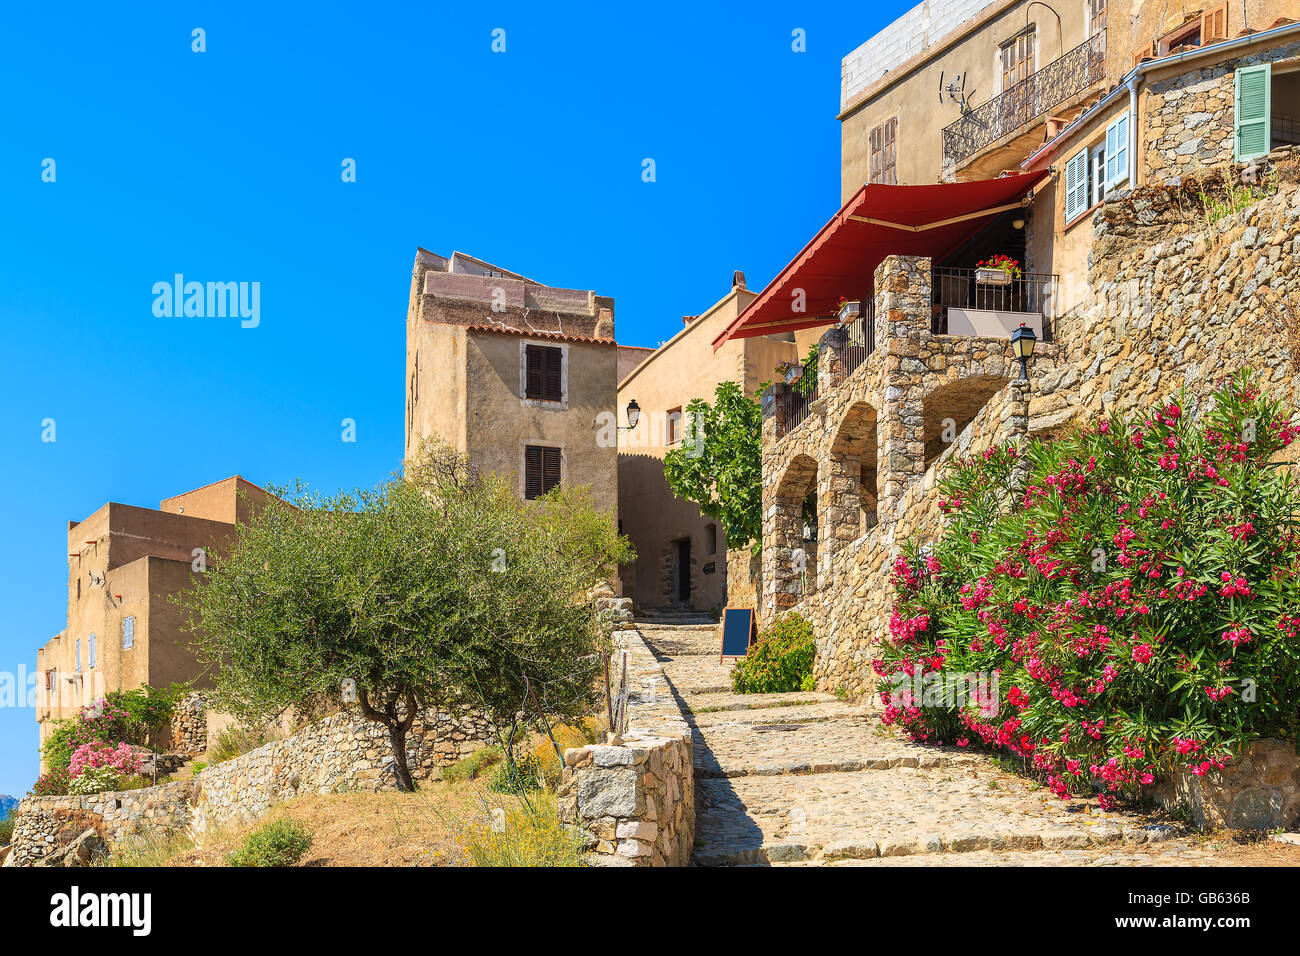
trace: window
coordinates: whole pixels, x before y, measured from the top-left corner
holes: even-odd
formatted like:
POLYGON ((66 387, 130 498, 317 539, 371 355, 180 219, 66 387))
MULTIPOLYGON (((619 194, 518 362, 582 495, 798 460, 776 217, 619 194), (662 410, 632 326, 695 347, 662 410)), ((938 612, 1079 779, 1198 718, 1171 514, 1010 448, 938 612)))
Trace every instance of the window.
POLYGON ((1066 168, 1066 224, 1071 223, 1088 210, 1097 205, 1106 197, 1106 148, 1104 144, 1081 150, 1068 160, 1066 168))
POLYGON ((682 437, 682 409, 679 407, 666 412, 666 444, 671 445, 681 441, 682 437))
POLYGON ((705 546, 706 554, 714 556, 717 552, 717 528, 715 524, 708 524, 705 529, 705 546))
POLYGON ((896 153, 897 117, 893 117, 871 130, 869 135, 870 151, 869 183, 897 184, 896 153))
POLYGON ((75 658, 75 672, 82 672, 81 656, 81 639, 76 639, 74 648, 75 658))
POLYGON ((1227 39, 1228 3, 1223 3, 1188 21, 1156 39, 1155 52, 1158 57, 1164 57, 1185 48, 1197 48, 1227 39))
POLYGON ((542 496, 560 484, 561 466, 561 448, 555 447, 527 445, 525 449, 525 498, 531 500, 542 496))
POLYGON ((1108 192, 1121 182, 1129 179, 1130 174, 1129 161, 1129 114, 1126 110, 1106 127, 1105 150, 1105 187, 1108 192))
POLYGON ((123 618, 122 627, 122 643, 123 649, 131 649, 134 645, 134 616, 123 618))
POLYGON ((56 671, 53 669, 49 669, 45 671, 45 689, 48 694, 52 694, 56 687, 56 671))
POLYGON ((1087 0, 1088 28, 1088 36, 1093 37, 1105 29, 1106 0, 1087 0))
POLYGON ((1242 163, 1270 152, 1271 142, 1270 115, 1271 99, 1271 62, 1266 62, 1260 65, 1238 69, 1234 75, 1234 160, 1242 163))
POLYGON ((999 47, 999 61, 1001 77, 1001 90, 1005 91, 1028 78, 1034 72, 1035 46, 1035 28, 1031 26, 999 47))
POLYGON ((89 637, 88 642, 88 666, 93 669, 96 665, 96 636, 93 632, 89 637))
POLYGON ((561 348, 529 344, 525 348, 525 397, 534 400, 557 402, 562 401, 562 352, 561 348))

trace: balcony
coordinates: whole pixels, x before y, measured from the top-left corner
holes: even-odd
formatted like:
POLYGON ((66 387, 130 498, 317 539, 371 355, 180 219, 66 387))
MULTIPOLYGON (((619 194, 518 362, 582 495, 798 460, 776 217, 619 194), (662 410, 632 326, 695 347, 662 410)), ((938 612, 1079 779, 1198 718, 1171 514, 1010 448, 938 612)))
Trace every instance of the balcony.
POLYGON ((993 283, 981 281, 981 270, 972 268, 935 267, 933 271, 932 296, 932 334, 971 335, 998 338, 1008 337, 1023 324, 1034 331, 1039 341, 1053 341, 1050 319, 1051 294, 1060 277, 1054 274, 1022 273, 1015 277, 997 275, 997 270, 991 270, 1000 281, 993 283))
POLYGON ((977 153, 1023 130, 1037 119, 1060 107, 1103 79, 1104 74, 1105 34, 1103 30, 988 102, 967 112, 943 130, 943 153, 945 162, 961 167, 977 153))

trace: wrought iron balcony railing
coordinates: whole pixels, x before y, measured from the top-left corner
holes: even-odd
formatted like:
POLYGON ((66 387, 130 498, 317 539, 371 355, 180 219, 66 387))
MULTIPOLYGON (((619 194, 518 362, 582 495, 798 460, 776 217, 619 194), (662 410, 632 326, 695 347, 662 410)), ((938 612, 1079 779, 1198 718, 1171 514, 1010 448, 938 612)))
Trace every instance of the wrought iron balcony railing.
POLYGON ((960 164, 981 150, 1021 129, 1104 78, 1105 34, 1103 30, 989 101, 968 111, 942 131, 944 160, 960 164))

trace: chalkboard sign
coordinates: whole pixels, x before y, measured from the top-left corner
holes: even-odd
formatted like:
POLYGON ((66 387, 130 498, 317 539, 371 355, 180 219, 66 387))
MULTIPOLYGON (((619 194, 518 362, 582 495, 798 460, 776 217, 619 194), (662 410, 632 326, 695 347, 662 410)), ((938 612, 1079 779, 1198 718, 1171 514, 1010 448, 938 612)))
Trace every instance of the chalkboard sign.
POLYGON ((724 609, 720 662, 726 657, 742 657, 746 655, 749 647, 757 640, 757 630, 754 610, 745 608, 729 608, 724 609))

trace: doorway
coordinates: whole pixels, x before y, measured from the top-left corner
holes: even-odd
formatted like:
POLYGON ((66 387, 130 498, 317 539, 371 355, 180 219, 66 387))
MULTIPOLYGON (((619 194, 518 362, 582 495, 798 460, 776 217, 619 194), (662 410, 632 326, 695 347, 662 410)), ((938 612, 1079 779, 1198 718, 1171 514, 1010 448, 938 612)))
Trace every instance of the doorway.
POLYGON ((677 551, 676 572, 676 601, 681 602, 689 602, 691 598, 691 538, 686 538, 676 542, 677 551))

